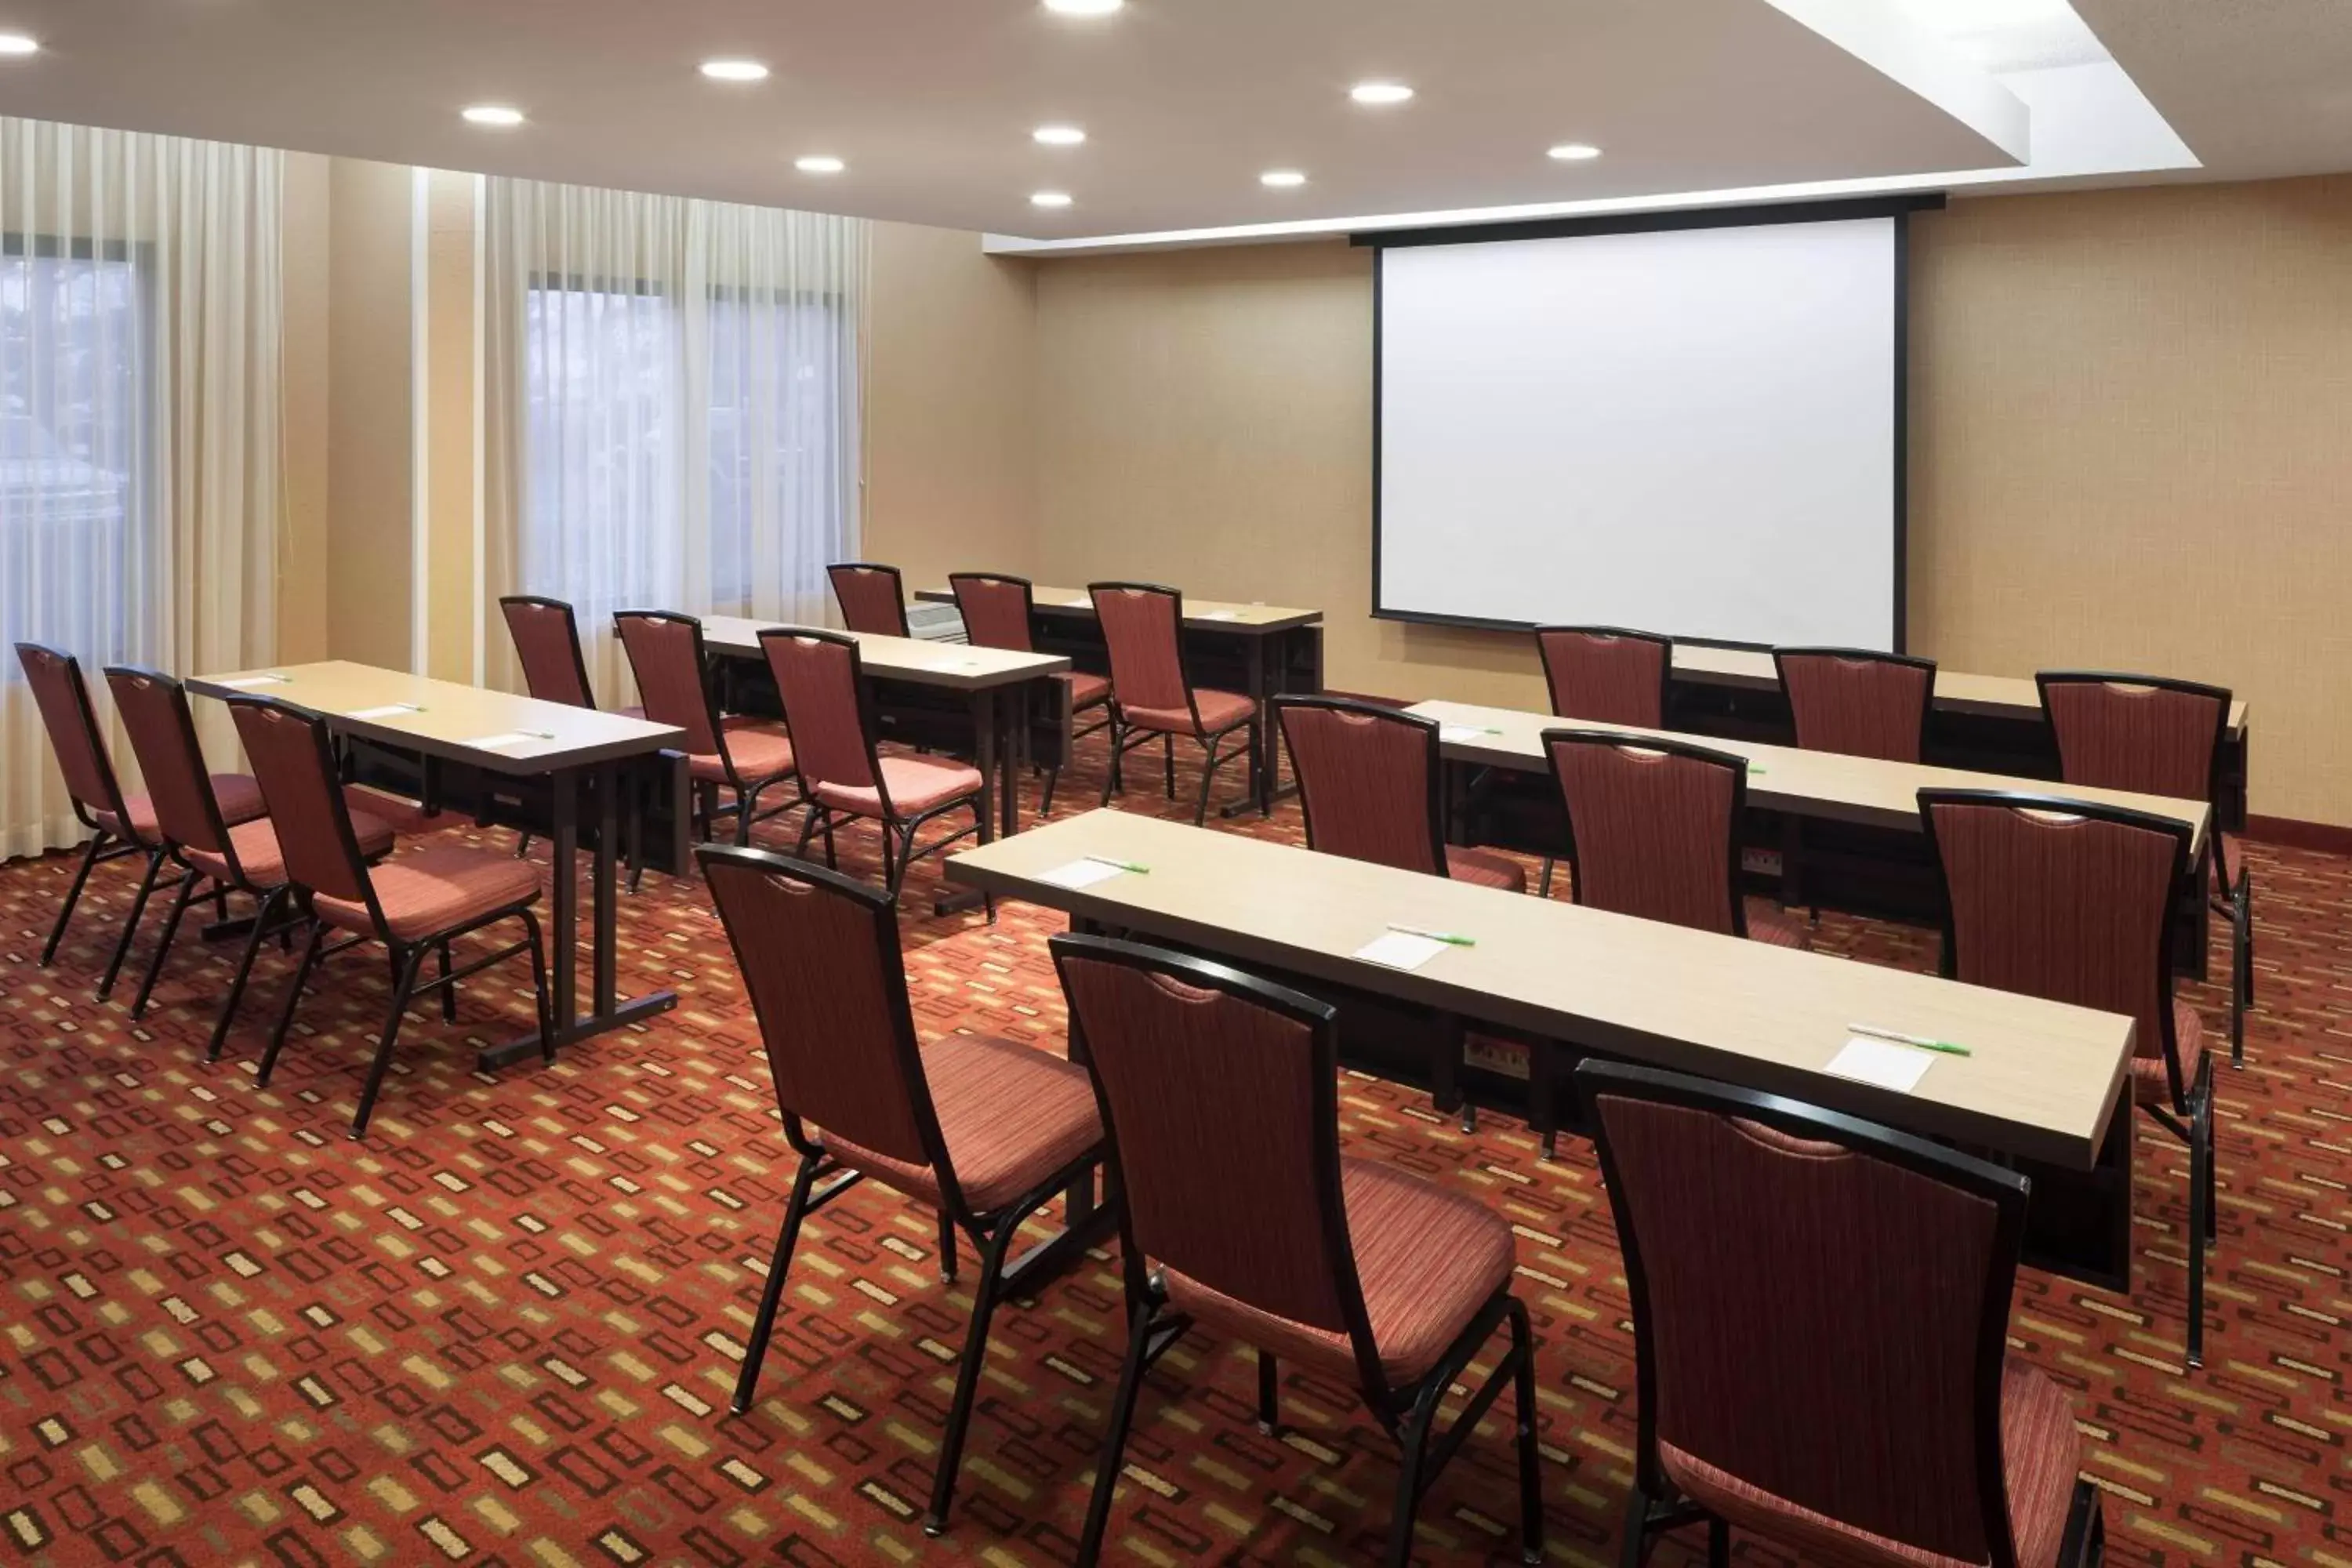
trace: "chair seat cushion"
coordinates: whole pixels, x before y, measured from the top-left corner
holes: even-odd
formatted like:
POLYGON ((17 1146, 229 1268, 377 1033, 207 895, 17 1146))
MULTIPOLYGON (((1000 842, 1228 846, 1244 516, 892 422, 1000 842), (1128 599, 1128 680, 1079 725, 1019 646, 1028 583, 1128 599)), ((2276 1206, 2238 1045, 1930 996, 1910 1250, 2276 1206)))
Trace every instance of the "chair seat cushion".
MULTIPOLYGON (((499 910, 535 900, 540 891, 539 869, 530 862, 498 852, 464 846, 436 846, 407 854, 371 869, 372 885, 393 937, 412 943, 467 924, 499 910)), ((318 896, 313 900, 318 914, 331 925, 362 933, 373 930, 364 904, 318 896)))
POLYGON ((1196 689, 1192 695, 1200 718, 1200 727, 1196 731, 1192 712, 1184 709, 1153 709, 1122 708, 1122 714, 1129 725, 1150 731, 1189 734, 1216 735, 1247 721, 1255 713, 1255 704, 1247 696, 1207 689, 1196 689))
MULTIPOLYGON (((2080 1466, 2080 1439, 2065 1394, 2045 1373, 2011 1359, 2003 1372, 2001 1425, 2004 1476, 2011 1533, 2021 1568, 2053 1568, 2062 1544, 2080 1466)), ((1800 1552, 1804 1561, 1842 1564, 1901 1565, 1905 1568, 1963 1568, 1966 1560, 1925 1551, 1858 1530, 1759 1489, 1661 1440, 1660 1466, 1681 1492, 1737 1527, 1754 1531, 1800 1552)))
MULTIPOLYGON (((734 773, 747 787, 759 788, 794 772, 794 755, 788 737, 780 727, 756 721, 730 719, 723 726, 722 742, 734 764, 734 773)), ((730 784, 726 761, 715 752, 689 757, 691 778, 703 783, 730 784)))
MULTIPOLYGON (((2184 1091, 2194 1088, 2205 1051, 2204 1028, 2201 1017, 2190 1005, 2176 999, 2171 1005, 2184 1091)), ((2136 1104, 2170 1106, 2172 1100, 2169 1074, 2163 1055, 2135 1054, 2132 1063, 2136 1104)))
POLYGON ((1448 873, 1452 879, 1520 893, 1527 891, 1527 878, 1524 867, 1506 857, 1480 850, 1448 845, 1445 849, 1448 873))
MULTIPOLYGON (((265 816, 230 828, 229 837, 247 886, 267 890, 281 887, 287 880, 282 849, 271 821, 265 816)), ((369 813, 353 809, 349 816, 362 857, 373 860, 392 853, 396 837, 393 826, 369 813)), ((208 851, 190 850, 184 854, 187 863, 218 882, 236 885, 226 857, 208 851)))
POLYGON ((1056 677, 1070 689, 1072 711, 1078 711, 1104 703, 1110 696, 1109 681, 1102 676, 1073 671, 1056 677))
MULTIPOLYGON (((919 816, 963 798, 978 795, 983 786, 982 775, 972 766, 914 757, 886 757, 878 760, 882 779, 888 791, 890 806, 898 821, 919 816)), ((883 814, 879 790, 821 783, 813 791, 820 803, 830 808, 868 817, 880 817, 883 814)))
POLYGON ((1746 900, 1745 917, 1748 939, 1769 945, 1798 950, 1810 949, 1811 934, 1807 925, 1767 900, 1751 898, 1746 900))
MULTIPOLYGON (((209 779, 224 825, 234 826, 261 816, 266 809, 257 780, 245 773, 213 773, 209 779)), ((95 820, 108 832, 117 837, 132 837, 151 847, 159 841, 160 826, 150 796, 140 795, 127 797, 123 803, 131 819, 129 835, 113 811, 100 810, 95 813, 95 820)))
MULTIPOLYGON (((1408 1173, 1377 1162, 1342 1158, 1343 1194, 1351 1242, 1370 1329, 1386 1374, 1393 1383, 1409 1384, 1425 1375, 1499 1289, 1508 1284, 1516 1260, 1509 1225, 1484 1205, 1408 1173)), ((1219 1292, 1170 1268, 1164 1274, 1171 1304, 1251 1344, 1307 1363, 1353 1383, 1355 1363, 1348 1336, 1276 1316, 1219 1292)))
POLYGON ((365 785, 344 785, 343 793, 347 805, 356 814, 365 814, 390 827, 400 837, 416 837, 437 832, 471 821, 457 813, 425 809, 422 805, 365 785))
MULTIPOLYGON (((1037 1188, 1101 1142, 1103 1136, 1093 1089, 1084 1068, 1036 1049, 998 1038, 959 1035, 941 1039, 921 1051, 923 1069, 948 1153, 966 1204, 976 1213, 993 1213, 1037 1188)), ((826 1148, 843 1163, 919 1201, 937 1205, 943 1200, 934 1170, 880 1155, 831 1134, 819 1134, 826 1148)))

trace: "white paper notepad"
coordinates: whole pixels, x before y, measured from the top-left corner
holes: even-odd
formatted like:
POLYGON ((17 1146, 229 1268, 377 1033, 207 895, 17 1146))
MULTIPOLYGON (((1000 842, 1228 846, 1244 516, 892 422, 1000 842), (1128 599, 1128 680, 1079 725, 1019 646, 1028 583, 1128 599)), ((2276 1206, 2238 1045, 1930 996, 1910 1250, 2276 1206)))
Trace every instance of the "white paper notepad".
POLYGON ((530 744, 541 739, 540 736, 524 732, 506 732, 467 740, 460 744, 478 749, 498 750, 530 744))
POLYGON ((1202 618, 1212 621, 1232 621, 1240 619, 1238 612, 1229 610, 1205 613, 1202 618))
POLYGON ((1447 949, 1449 944, 1409 932, 1389 931, 1357 951, 1353 957, 1402 971, 1416 970, 1447 949))
POLYGON ((1092 608, 1092 601, 1090 596, 1082 596, 1064 601, 1064 607, 1092 608))
POLYGON ((1935 1060, 1935 1054, 1888 1042, 1851 1036, 1843 1049, 1828 1065, 1826 1070, 1834 1075, 1906 1094, 1912 1092, 1935 1060))
POLYGON ((364 721, 377 721, 423 711, 416 704, 396 703, 350 712, 343 716, 347 719, 364 721))
POLYGON ((1458 725, 1441 725, 1441 741, 1445 743, 1457 744, 1469 744, 1477 742, 1487 737, 1489 732, 1478 727, 1458 725))
POLYGON ((1072 889, 1080 889, 1123 874, 1123 868, 1100 861, 1082 859, 1040 874, 1040 881, 1072 889))
POLYGON ((242 690, 279 684, 290 683, 291 677, 274 674, 266 674, 222 680, 215 683, 226 689, 242 690))

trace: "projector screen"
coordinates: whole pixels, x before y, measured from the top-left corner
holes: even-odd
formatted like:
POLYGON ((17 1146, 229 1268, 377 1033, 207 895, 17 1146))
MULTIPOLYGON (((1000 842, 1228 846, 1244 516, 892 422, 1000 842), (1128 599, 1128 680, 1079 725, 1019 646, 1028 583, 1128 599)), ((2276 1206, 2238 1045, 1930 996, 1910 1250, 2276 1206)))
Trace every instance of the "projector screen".
POLYGON ((1760 220, 1529 239, 1379 241, 1374 613, 1394 618, 1510 626, 1575 624, 1632 627, 1694 640, 1902 648, 1902 214, 1810 220, 1760 220))

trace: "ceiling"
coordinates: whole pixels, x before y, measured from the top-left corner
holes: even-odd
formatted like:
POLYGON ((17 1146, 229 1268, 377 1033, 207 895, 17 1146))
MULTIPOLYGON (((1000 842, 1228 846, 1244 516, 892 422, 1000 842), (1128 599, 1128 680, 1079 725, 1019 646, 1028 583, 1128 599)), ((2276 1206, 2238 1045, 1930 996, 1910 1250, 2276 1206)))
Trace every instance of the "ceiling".
POLYGON ((1060 17, 1032 0, 0 0, 0 26, 38 37, 40 55, 0 63, 0 112, 438 166, 827 210, 1051 238, 2008 165, 2023 144, 2024 111, 1975 67, 1916 29, 1886 0, 1135 0, 1109 18, 1060 17), (750 57, 774 71, 755 86, 710 83, 696 68, 712 57, 750 57), (1375 110, 1349 101, 1349 84, 1376 77, 1412 83, 1413 102, 1375 110), (509 131, 467 125, 459 110, 478 102, 517 106, 529 121, 509 131), (1034 145, 1031 131, 1047 122, 1082 125, 1087 144, 1065 151, 1034 145), (1597 162, 1556 163, 1546 149, 1573 140, 1605 149, 1597 162), (1277 166, 1307 173, 1304 188, 1268 191, 1257 175, 1277 166), (845 173, 813 176, 793 166, 805 153, 843 158, 845 173), (1048 188, 1075 196, 1066 212, 1040 211, 1029 196, 1048 188))

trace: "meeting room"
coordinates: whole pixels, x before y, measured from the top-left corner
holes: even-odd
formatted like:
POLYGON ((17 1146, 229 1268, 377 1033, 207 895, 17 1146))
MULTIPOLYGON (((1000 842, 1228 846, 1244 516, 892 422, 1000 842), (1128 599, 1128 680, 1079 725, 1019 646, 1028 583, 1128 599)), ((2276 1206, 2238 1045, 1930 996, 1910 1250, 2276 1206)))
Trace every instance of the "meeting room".
POLYGON ((2326 0, 0 0, 0 1559, 37 1568, 1138 1566, 2352 1567, 2352 6, 2326 0))

